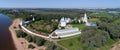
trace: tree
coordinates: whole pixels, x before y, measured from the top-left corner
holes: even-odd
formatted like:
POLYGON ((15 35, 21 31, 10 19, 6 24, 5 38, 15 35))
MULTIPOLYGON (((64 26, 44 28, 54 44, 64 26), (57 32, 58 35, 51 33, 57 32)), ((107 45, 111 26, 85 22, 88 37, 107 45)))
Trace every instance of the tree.
POLYGON ((24 38, 27 39, 28 42, 33 42, 33 39, 31 35, 28 35, 24 38))
POLYGON ((36 37, 35 41, 36 39, 35 43, 39 46, 45 45, 44 44, 46 40, 42 39, 44 38, 36 37))
POLYGON ((110 38, 108 33, 105 31, 100 30, 95 27, 87 27, 83 29, 82 32, 81 36, 81 40, 84 44, 86 46, 91 48, 92 47, 100 47, 104 45, 110 38))
POLYGON ((18 30, 16 31, 17 35, 16 33, 17 37, 26 37, 28 35, 21 30, 18 30))
POLYGON ((108 32, 111 38, 114 39, 119 38, 120 37, 120 33, 119 29, 120 31, 119 25, 114 25, 103 22, 97 22, 98 29, 108 32))
POLYGON ((30 45, 29 43, 28 48, 34 49, 36 47, 34 46, 31 44, 30 45))
POLYGON ((56 46, 52 43, 48 44, 48 45, 46 50, 55 50, 56 46))

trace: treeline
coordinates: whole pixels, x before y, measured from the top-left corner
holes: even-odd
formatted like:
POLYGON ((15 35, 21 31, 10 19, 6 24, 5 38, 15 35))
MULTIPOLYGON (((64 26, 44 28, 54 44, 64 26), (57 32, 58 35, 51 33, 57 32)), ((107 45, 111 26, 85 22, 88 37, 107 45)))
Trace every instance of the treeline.
POLYGON ((59 23, 55 21, 56 20, 50 21, 41 20, 39 21, 32 22, 26 26, 28 26, 28 27, 37 31, 48 34, 52 33, 53 31, 57 29, 59 23))
MULTIPOLYGON (((38 20, 48 20, 48 21, 52 19, 61 19, 61 17, 66 17, 73 18, 78 17, 82 17, 85 12, 85 10, 81 9, 83 10, 79 9, 46 9, 48 10, 44 9, 2 9, 1 11, 0 9, 0 13, 6 14, 7 15, 14 19, 15 18, 23 18, 25 20, 31 20, 34 15, 35 19, 38 20), (32 14, 33 16, 31 16, 32 14), (34 10, 36 11, 33 11, 34 10)), ((88 13, 92 13, 90 11, 86 11, 88 13)))
POLYGON ((85 46, 89 48, 96 47, 100 47, 104 45, 110 38, 108 33, 104 31, 98 29, 94 27, 86 27, 82 32, 81 36, 81 40, 85 45, 85 46))
POLYGON ((116 25, 108 23, 101 22, 97 22, 98 28, 99 29, 103 30, 107 32, 108 32, 111 38, 112 39, 116 39, 120 38, 120 26, 119 28, 120 25, 116 25))
POLYGON ((38 45, 39 46, 41 46, 45 44, 46 40, 44 40, 44 39, 37 36, 33 36, 24 32, 21 30, 17 30, 16 33, 17 33, 17 37, 20 38, 25 38, 28 42, 32 42, 38 45))
POLYGON ((90 15, 89 13, 89 18, 96 18, 103 22, 110 23, 111 23, 116 20, 119 19, 120 19, 120 14, 119 13, 117 14, 103 13, 91 13, 90 15))
MULTIPOLYGON (((26 33, 21 30, 16 30, 16 33, 18 34, 16 34, 18 38, 25 38, 28 42, 32 42, 38 45, 39 46, 46 46, 47 47, 46 50, 63 50, 63 49, 57 46, 53 43, 46 40, 40 37, 32 35, 26 33)), ((30 44, 29 43, 28 48, 32 48, 32 49, 36 47, 32 45, 30 44)))
POLYGON ((81 42, 83 42, 85 46, 86 47, 92 50, 96 47, 97 48, 99 48, 105 45, 107 44, 105 43, 109 43, 110 38, 111 39, 115 41, 120 38, 120 26, 119 28, 120 25, 113 25, 109 23, 101 22, 96 22, 97 26, 95 27, 85 27, 82 31, 81 38, 81 42))

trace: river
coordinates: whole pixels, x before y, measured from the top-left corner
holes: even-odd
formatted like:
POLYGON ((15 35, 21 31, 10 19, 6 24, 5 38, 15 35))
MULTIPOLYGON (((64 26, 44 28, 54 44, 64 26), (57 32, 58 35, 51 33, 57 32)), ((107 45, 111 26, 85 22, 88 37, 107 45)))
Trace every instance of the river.
POLYGON ((0 14, 0 50, 16 50, 14 45, 13 42, 10 31, 9 32, 9 27, 12 23, 12 21, 9 17, 2 14, 0 14))

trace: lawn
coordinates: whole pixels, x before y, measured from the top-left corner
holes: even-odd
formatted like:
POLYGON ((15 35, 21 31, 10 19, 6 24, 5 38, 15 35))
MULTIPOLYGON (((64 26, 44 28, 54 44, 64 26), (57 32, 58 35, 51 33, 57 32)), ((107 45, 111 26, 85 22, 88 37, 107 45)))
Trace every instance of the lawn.
POLYGON ((114 21, 113 20, 112 24, 116 24, 120 23, 120 19, 118 19, 114 21))
POLYGON ((92 13, 88 16, 93 17, 104 17, 111 18, 114 17, 110 14, 106 13, 92 13))
POLYGON ((81 50, 83 48, 83 44, 80 42, 80 38, 78 37, 74 37, 76 38, 72 38, 67 40, 59 41, 58 43, 63 46, 67 48, 69 49, 67 50, 81 50))
POLYGON ((87 25, 83 24, 72 24, 73 27, 79 27, 77 28, 82 29, 87 25))
MULTIPOLYGON (((58 42, 59 44, 65 47, 69 50, 85 50, 83 49, 89 50, 89 48, 84 47, 84 44, 80 41, 80 37, 76 37, 74 38, 73 38, 61 41, 58 42)), ((113 44, 115 44, 118 40, 115 41, 111 39, 109 39, 107 43, 103 46, 99 48, 94 48, 95 50, 99 50, 97 49, 102 50, 110 50, 111 49, 113 44)))
POLYGON ((42 32, 46 34, 49 34, 56 29, 57 25, 57 22, 51 21, 39 20, 41 21, 35 21, 28 24, 27 27, 28 27, 39 32, 42 32))
POLYGON ((111 49, 113 44, 115 44, 118 40, 115 41, 111 39, 109 39, 107 43, 105 43, 107 44, 103 46, 99 49, 102 50, 110 50, 111 49))
POLYGON ((101 21, 97 18, 91 18, 87 21, 94 22, 101 21))

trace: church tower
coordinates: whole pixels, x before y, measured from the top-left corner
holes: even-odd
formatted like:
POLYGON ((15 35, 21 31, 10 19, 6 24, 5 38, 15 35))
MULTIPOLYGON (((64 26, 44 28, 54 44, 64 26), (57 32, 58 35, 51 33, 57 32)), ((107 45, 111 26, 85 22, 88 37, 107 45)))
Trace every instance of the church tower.
POLYGON ((84 21, 86 25, 89 26, 88 17, 87 19, 87 14, 85 12, 83 19, 82 17, 83 23, 84 21))
POLYGON ((35 21, 35 18, 33 17, 32 21, 35 21))
POLYGON ((85 12, 84 17, 84 22, 88 23, 87 14, 85 12))

